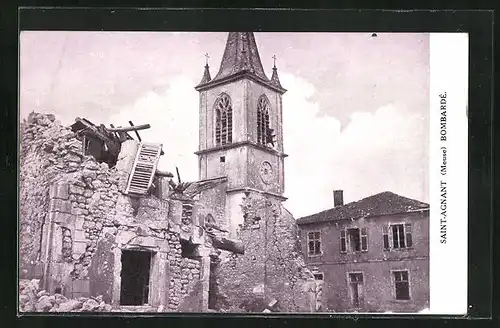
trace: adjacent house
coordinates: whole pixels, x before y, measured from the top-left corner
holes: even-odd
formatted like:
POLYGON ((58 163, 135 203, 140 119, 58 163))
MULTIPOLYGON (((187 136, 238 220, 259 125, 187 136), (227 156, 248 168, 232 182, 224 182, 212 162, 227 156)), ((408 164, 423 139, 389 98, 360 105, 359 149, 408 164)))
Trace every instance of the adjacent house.
POLYGON ((337 189, 334 193, 334 207, 329 209, 297 220, 300 230, 302 249, 309 267, 313 272, 317 280, 322 281, 323 287, 323 311, 350 312, 416 312, 429 307, 429 205, 425 203, 398 195, 391 192, 384 192, 347 204, 343 204, 343 192, 337 189))

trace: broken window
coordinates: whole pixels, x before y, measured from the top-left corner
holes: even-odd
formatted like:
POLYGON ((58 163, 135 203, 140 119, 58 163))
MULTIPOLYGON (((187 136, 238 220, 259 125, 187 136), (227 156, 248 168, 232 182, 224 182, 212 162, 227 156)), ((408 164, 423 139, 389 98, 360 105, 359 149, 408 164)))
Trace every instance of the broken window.
POLYGON ((219 97, 216 101, 215 105, 216 117, 216 122, 215 137, 217 146, 226 144, 232 142, 232 112, 231 99, 227 94, 223 93, 219 97))
POLYGON ((308 235, 308 251, 309 255, 317 255, 321 254, 321 249, 320 232, 309 232, 308 235))
POLYGON ((341 253, 346 253, 348 249, 350 252, 354 252, 367 251, 368 246, 367 237, 367 228, 349 228, 341 231, 341 245, 340 249, 341 253))
POLYGON ((408 271, 404 270, 406 271, 395 271, 393 272, 394 276, 395 286, 395 295, 397 300, 408 300, 410 299, 409 290, 408 271))
POLYGON ((349 229, 347 230, 348 240, 351 252, 357 252, 361 250, 360 235, 360 231, 357 227, 353 229, 349 229))
POLYGON ((195 258, 196 245, 188 241, 181 239, 181 256, 185 258, 195 258))
POLYGON ((363 273, 350 273, 348 274, 349 282, 349 286, 351 301, 351 305, 356 308, 361 306, 363 302, 364 297, 363 284, 363 273))
POLYGON ((143 305, 148 304, 149 296, 150 272, 151 261, 153 253, 147 251, 127 250, 123 250, 121 258, 122 265, 121 276, 121 282, 120 305, 143 305))
POLYGON ((265 95, 263 95, 258 99, 257 110, 257 143, 263 145, 267 145, 267 139, 269 128, 269 117, 270 106, 269 101, 265 95))
POLYGON ((390 231, 392 234, 392 247, 395 249, 403 249, 412 247, 412 235, 411 224, 407 223, 405 224, 395 224, 390 226, 390 231))
POLYGON ((190 203, 184 203, 182 205, 181 222, 186 225, 187 225, 191 224, 192 220, 192 211, 193 205, 190 203))
POLYGON ((109 150, 105 142, 99 138, 93 137, 89 135, 84 135, 82 140, 82 144, 83 148, 82 152, 84 156, 93 156, 97 162, 102 163, 107 163, 109 167, 113 167, 116 165, 117 157, 112 155, 109 150))

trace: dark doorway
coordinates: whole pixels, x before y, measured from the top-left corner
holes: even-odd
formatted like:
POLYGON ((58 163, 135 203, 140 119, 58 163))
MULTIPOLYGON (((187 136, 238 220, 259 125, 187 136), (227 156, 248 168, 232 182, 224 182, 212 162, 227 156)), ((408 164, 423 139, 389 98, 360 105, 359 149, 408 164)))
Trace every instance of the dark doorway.
POLYGON ((121 286, 120 305, 143 305, 148 303, 150 274, 150 269, 152 254, 151 252, 143 251, 137 251, 123 250, 121 258, 122 265, 121 276, 121 286))

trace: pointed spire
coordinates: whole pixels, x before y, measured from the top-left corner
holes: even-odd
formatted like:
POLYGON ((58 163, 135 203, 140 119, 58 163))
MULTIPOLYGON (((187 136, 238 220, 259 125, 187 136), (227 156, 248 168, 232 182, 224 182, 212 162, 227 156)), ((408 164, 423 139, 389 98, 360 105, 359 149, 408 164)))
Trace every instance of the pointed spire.
POLYGON ((272 88, 281 93, 287 92, 281 86, 277 77, 277 73, 273 72, 273 76, 276 74, 277 83, 273 83, 265 74, 260 58, 254 35, 252 32, 229 32, 225 48, 218 73, 213 79, 208 78, 208 81, 205 77, 208 71, 207 66, 205 68, 205 73, 201 83, 195 89, 199 91, 212 86, 240 76, 246 76, 272 88))
POLYGON ((265 81, 269 81, 263 69, 256 43, 254 35, 252 32, 230 32, 227 40, 225 49, 218 74, 214 77, 213 82, 241 72, 247 71, 252 73, 265 81))
POLYGON ((280 83, 277 70, 276 63, 276 55, 273 55, 274 63, 273 67, 273 71, 271 79, 271 83, 276 86, 282 89, 284 89, 283 88, 280 83))
POLYGON ((202 79, 198 85, 202 85, 207 83, 211 81, 211 77, 209 68, 208 61, 209 56, 207 52, 205 55, 206 59, 206 63, 203 76, 202 79))

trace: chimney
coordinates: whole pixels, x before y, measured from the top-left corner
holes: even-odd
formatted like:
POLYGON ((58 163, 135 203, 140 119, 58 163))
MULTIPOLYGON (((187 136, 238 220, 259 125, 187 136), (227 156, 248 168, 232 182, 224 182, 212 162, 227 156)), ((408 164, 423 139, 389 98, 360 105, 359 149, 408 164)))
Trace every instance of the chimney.
POLYGON ((333 191, 334 201, 334 207, 341 206, 343 205, 343 190, 335 190, 333 191))

